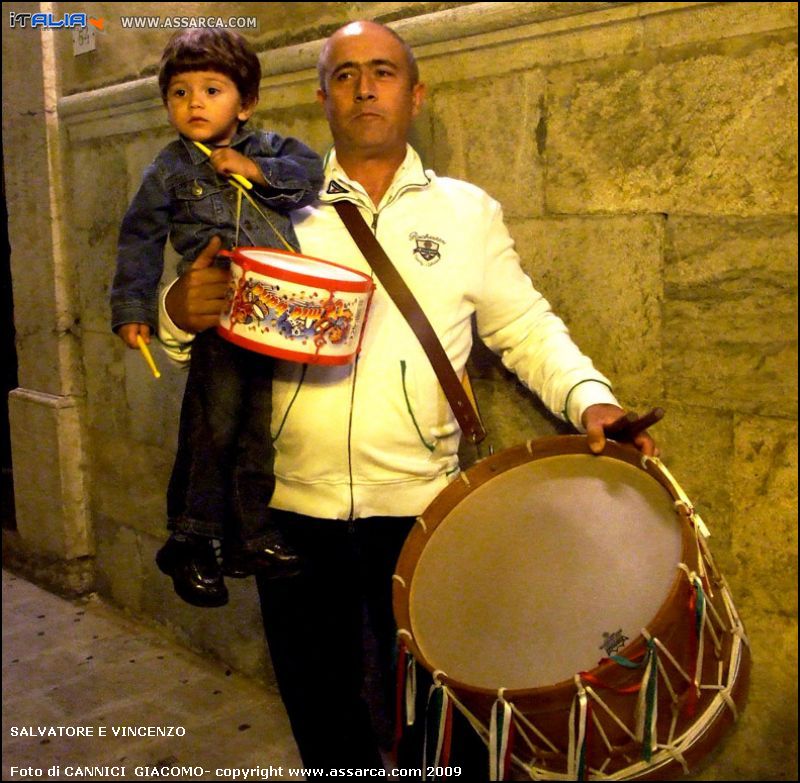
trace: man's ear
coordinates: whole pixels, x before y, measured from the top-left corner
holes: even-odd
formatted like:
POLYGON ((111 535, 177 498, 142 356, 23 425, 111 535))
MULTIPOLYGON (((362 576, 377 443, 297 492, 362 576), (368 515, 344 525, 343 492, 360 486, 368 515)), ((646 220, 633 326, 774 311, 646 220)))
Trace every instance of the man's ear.
POLYGON ((316 90, 316 98, 317 102, 324 106, 325 102, 327 98, 327 93, 321 87, 316 90))
POLYGON ((416 118, 421 110, 426 96, 427 90, 426 85, 418 81, 412 88, 412 118, 416 118))

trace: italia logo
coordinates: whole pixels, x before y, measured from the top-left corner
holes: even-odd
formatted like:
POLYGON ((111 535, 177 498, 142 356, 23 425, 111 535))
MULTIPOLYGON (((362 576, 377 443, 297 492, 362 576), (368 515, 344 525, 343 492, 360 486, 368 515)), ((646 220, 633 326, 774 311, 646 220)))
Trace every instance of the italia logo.
POLYGON ((441 238, 425 234, 424 235, 414 232, 409 235, 409 239, 414 242, 413 254, 418 262, 424 266, 433 266, 441 260, 440 248, 447 243, 441 238))

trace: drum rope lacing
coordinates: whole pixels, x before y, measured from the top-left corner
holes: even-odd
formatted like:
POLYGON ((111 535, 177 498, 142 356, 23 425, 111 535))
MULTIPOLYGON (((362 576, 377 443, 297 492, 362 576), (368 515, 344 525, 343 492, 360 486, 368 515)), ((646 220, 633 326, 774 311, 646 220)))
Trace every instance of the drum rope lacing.
MULTIPOLYGON (((589 717, 602 738, 609 754, 614 750, 595 715, 591 714, 591 702, 596 703, 632 739, 642 744, 643 753, 642 770, 657 761, 652 757, 655 752, 662 751, 661 755, 680 763, 686 775, 690 772, 682 751, 690 748, 723 706, 731 708, 735 720, 739 717, 731 690, 740 661, 743 627, 736 613, 727 588, 723 589, 724 602, 730 625, 726 628, 715 607, 705 599, 701 578, 684 564, 678 564, 685 573, 697 597, 689 607, 695 616, 695 626, 698 642, 693 674, 686 673, 661 640, 651 637, 647 629, 642 629, 642 635, 647 641, 651 652, 646 657, 648 663, 640 685, 636 710, 637 724, 635 733, 619 719, 594 689, 584 683, 580 675, 576 675, 576 692, 570 717, 570 743, 568 753, 568 773, 582 779, 586 771, 583 764, 585 757, 584 749, 588 733, 589 717), (693 709, 701 690, 715 690, 719 693, 705 713, 709 720, 701 721, 679 738, 675 738, 675 730, 680 709, 680 700, 663 663, 656 653, 656 649, 662 653, 691 687, 686 704, 693 709), (723 684, 724 661, 718 662, 716 683, 704 685, 698 680, 702 670, 705 636, 707 631, 718 657, 721 652, 722 641, 713 624, 733 634, 734 642, 731 652, 729 684, 723 684), (658 743, 656 733, 656 691, 658 674, 669 691, 673 714, 666 743, 658 743), (578 713, 578 729, 574 727, 576 709, 578 713)), ((629 768, 613 776, 624 777, 634 773, 629 768)), ((598 771, 600 775, 610 759, 610 755, 598 771)), ((618 656, 611 656, 617 663, 623 662, 618 656)))
MULTIPOLYGON (((580 675, 575 675, 576 695, 570 713, 570 734, 567 755, 568 775, 536 767, 512 752, 511 731, 527 744, 534 757, 541 752, 523 729, 528 728, 556 756, 562 753, 513 702, 506 700, 502 687, 492 710, 492 724, 488 732, 481 722, 442 681, 444 673, 437 669, 432 690, 441 690, 444 697, 461 712, 476 733, 489 747, 491 780, 505 780, 506 758, 512 760, 535 780, 583 779, 588 771, 585 767, 585 743, 590 717, 592 729, 597 731, 610 754, 600 768, 591 770, 595 775, 607 779, 622 779, 674 760, 681 765, 686 775, 690 770, 683 755, 702 735, 721 709, 728 707, 736 720, 739 716, 731 691, 741 660, 741 647, 746 640, 742 634, 735 636, 730 655, 728 684, 723 684, 724 662, 719 661, 716 684, 700 685, 701 689, 718 691, 717 695, 697 722, 681 736, 674 737, 679 711, 679 697, 660 658, 653 653, 653 668, 643 676, 643 681, 656 681, 656 668, 670 694, 673 714, 666 743, 657 742, 655 732, 655 708, 650 712, 651 732, 650 757, 609 775, 603 773, 614 749, 597 717, 591 709, 591 703, 596 703, 633 742, 642 742, 647 709, 639 709, 641 729, 633 731, 620 719, 591 686, 583 684, 580 675), (499 711, 503 718, 498 731, 496 719, 499 711), (508 720, 509 713, 513 721, 508 720)), ((691 679, 660 640, 653 638, 652 645, 662 651, 688 683, 691 679)), ((409 655, 411 672, 417 665, 409 655)), ((646 639, 651 638, 644 628, 641 632, 646 639)), ((412 636, 407 630, 402 630, 403 635, 412 636)), ((436 748, 445 747, 437 740, 436 748)), ((650 702, 655 704, 655 692, 650 702)))
POLYGON ((706 539, 710 537, 710 531, 700 516, 696 511, 692 502, 664 464, 659 458, 646 455, 642 455, 641 461, 642 467, 646 470, 649 463, 652 463, 663 476, 670 485, 677 497, 675 504, 678 509, 682 508, 691 519, 695 526, 702 534, 706 539))
MULTIPOLYGON (((729 684, 723 684, 724 661, 720 661, 717 668, 717 683, 702 685, 697 676, 692 677, 684 671, 664 644, 658 639, 652 639, 655 648, 665 655, 687 683, 698 689, 715 690, 719 693, 706 712, 707 721, 701 720, 681 737, 675 737, 675 730, 680 709, 679 698, 663 663, 659 657, 654 658, 658 673, 670 693, 673 715, 666 743, 657 743, 653 732, 651 748, 680 763, 687 775, 689 770, 682 751, 690 748, 723 706, 730 707, 735 720, 738 716, 731 690, 740 660, 740 651, 743 629, 725 589, 726 598, 725 605, 732 623, 728 630, 734 634, 735 641, 731 652, 729 684)), ((697 628, 702 641, 707 630, 718 655, 721 650, 721 641, 712 623, 725 627, 714 606, 710 602, 702 601, 704 607, 697 617, 697 628)), ((591 687, 587 686, 582 690, 594 701, 633 739, 634 735, 617 717, 591 687)), ((649 716, 639 708, 636 740, 645 744, 646 738, 643 732, 643 717, 655 727, 655 711, 649 716)), ((700 577, 681 564, 695 590, 702 593, 700 577)), ((570 754, 575 772, 581 771, 577 764, 580 755, 577 749, 571 745, 570 754)), ((655 761, 651 752, 650 757, 645 756, 637 768, 646 769, 655 761)), ((609 752, 613 750, 599 723, 595 719, 595 727, 599 729, 609 752)), ((700 642, 696 667, 701 672, 703 653, 702 644, 700 642)), ((614 776, 624 777, 634 773, 629 768, 614 776)), ((645 674, 642 682, 653 682, 656 677, 645 674)), ((642 629, 643 638, 651 640, 647 630, 642 629)), ((579 702, 583 695, 579 690, 575 700, 579 702)))
MULTIPOLYGON (((641 663, 615 654, 609 659, 626 669, 643 669, 641 682, 623 688, 609 685, 590 672, 582 672, 575 676, 576 683, 580 683, 575 700, 590 697, 623 731, 634 742, 641 744, 643 758, 649 762, 655 749, 656 737, 657 703, 657 687, 659 667, 656 643, 646 629, 642 629, 642 635, 647 644, 641 663), (620 719, 590 685, 618 693, 638 694, 634 713, 636 725, 633 731, 620 719)), ((579 779, 583 779, 584 764, 578 762, 585 757, 585 746, 588 736, 588 730, 583 729, 577 741, 582 742, 576 747, 570 746, 569 758, 573 760, 573 771, 577 771, 579 779)), ((598 720, 587 705, 587 709, 581 712, 580 720, 588 723, 588 717, 592 717, 592 727, 597 729, 609 753, 614 749, 598 720)))

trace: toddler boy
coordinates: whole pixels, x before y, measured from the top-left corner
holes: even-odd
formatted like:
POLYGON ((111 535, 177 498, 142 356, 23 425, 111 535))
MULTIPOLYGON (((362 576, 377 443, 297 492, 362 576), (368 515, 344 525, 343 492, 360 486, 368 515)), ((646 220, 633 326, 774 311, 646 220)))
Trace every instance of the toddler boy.
MULTIPOLYGON (((122 222, 115 275, 111 291, 112 327, 129 347, 136 348, 139 335, 147 344, 157 325, 157 291, 163 268, 163 252, 167 236, 181 257, 178 270, 182 275, 213 237, 220 237, 224 247, 247 246, 300 249, 287 212, 313 202, 323 179, 321 159, 300 141, 244 127, 257 105, 261 70, 257 56, 239 33, 216 29, 189 29, 172 37, 162 56, 158 82, 169 120, 181 137, 167 146, 146 170, 141 185, 122 222), (228 178, 235 173, 248 179, 255 187, 249 193, 259 208, 240 196, 228 178), (208 156, 194 142, 212 150, 208 156)), ((229 598, 222 574, 238 578, 260 570, 278 578, 297 571, 298 559, 270 523, 268 506, 274 486, 270 419, 272 359, 232 345, 211 329, 196 335, 181 411, 178 448, 166 498, 170 537, 155 558, 160 570, 172 577, 176 593, 195 606, 222 606, 229 598), (213 541, 221 541, 222 566, 218 561, 213 541)))

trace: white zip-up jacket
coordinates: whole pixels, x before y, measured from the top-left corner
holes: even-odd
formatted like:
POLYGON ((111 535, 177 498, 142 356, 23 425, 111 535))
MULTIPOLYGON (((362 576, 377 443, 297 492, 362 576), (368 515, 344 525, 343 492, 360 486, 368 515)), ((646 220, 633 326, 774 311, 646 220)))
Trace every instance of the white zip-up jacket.
MULTIPOLYGON (((459 377, 463 374, 472 344, 471 316, 476 315, 478 334, 527 387, 536 392, 553 413, 579 427, 582 411, 593 403, 616 403, 608 381, 571 341, 567 329, 522 270, 498 203, 476 186, 425 171, 416 152, 409 146, 406 158, 377 208, 359 183, 349 180, 331 152, 326 168, 326 180, 318 203, 292 214, 302 253, 370 273, 370 268, 331 204, 344 198, 357 204, 368 224, 427 315, 459 377)), ((271 506, 319 518, 419 515, 458 472, 457 450, 461 433, 427 357, 409 326, 376 278, 376 289, 367 319, 359 357, 353 365, 331 366, 277 362, 273 388, 272 430, 275 441, 276 487, 271 506)), ((166 316, 162 299, 160 335, 170 356, 185 360, 189 335, 176 328, 166 316)))

